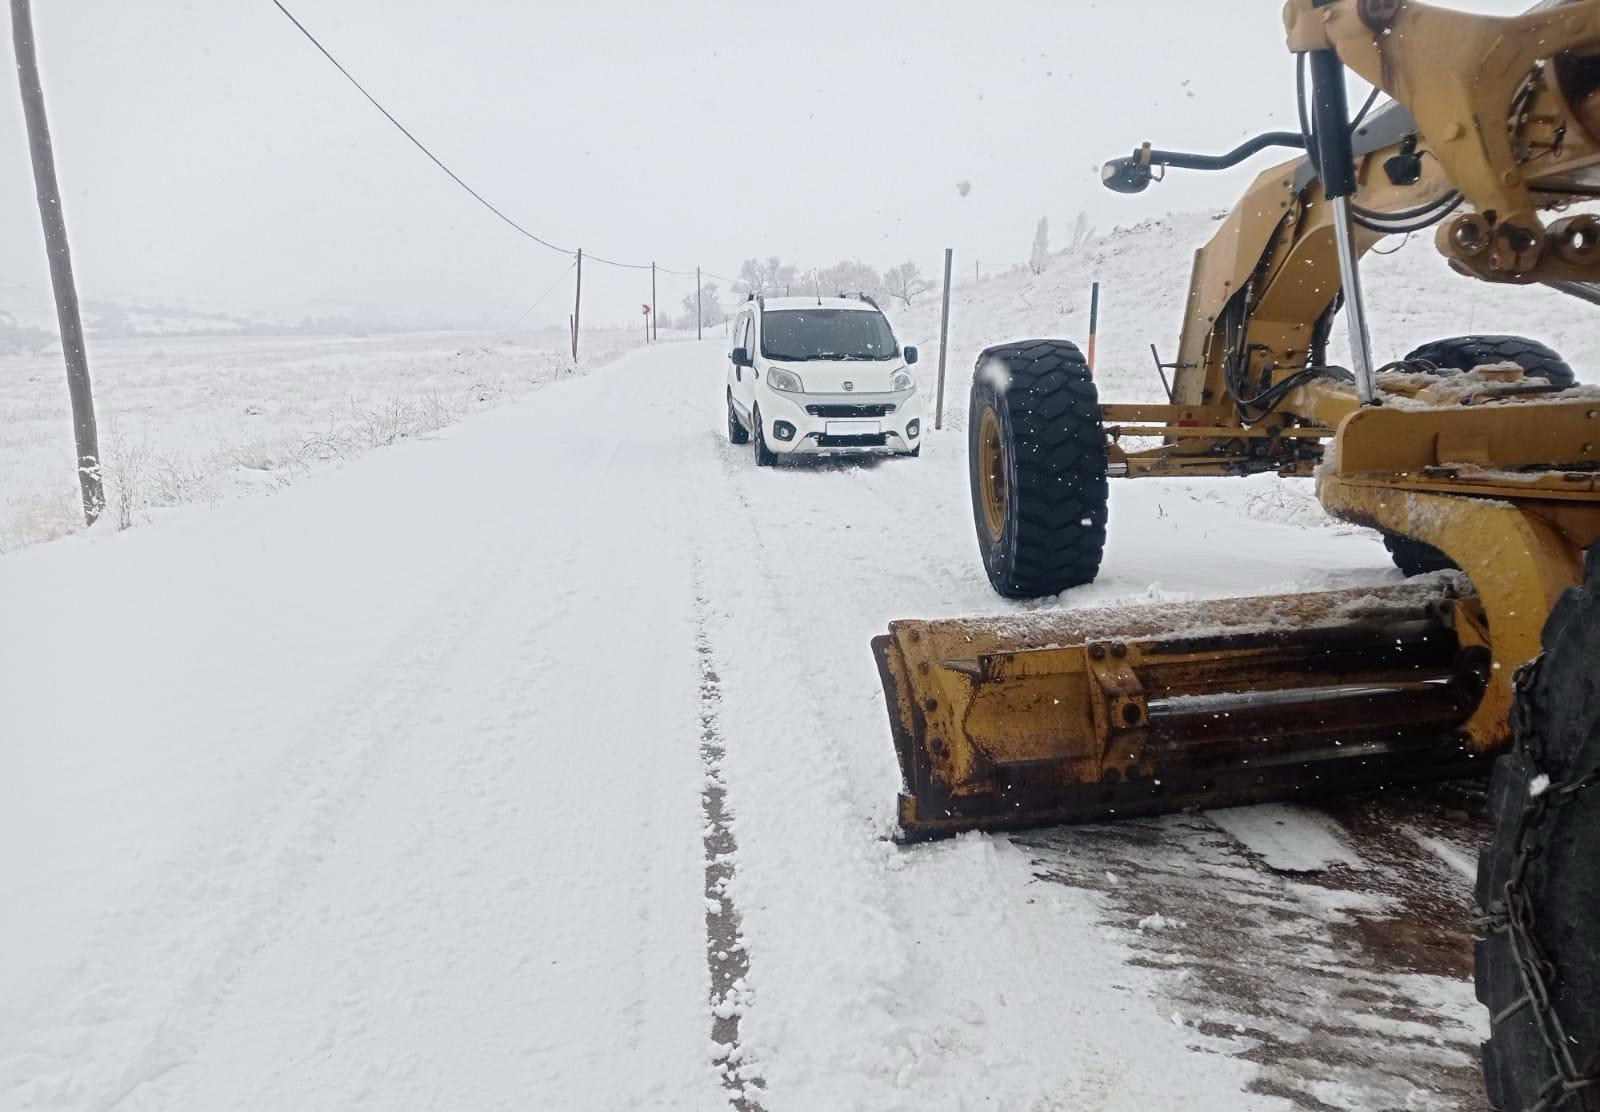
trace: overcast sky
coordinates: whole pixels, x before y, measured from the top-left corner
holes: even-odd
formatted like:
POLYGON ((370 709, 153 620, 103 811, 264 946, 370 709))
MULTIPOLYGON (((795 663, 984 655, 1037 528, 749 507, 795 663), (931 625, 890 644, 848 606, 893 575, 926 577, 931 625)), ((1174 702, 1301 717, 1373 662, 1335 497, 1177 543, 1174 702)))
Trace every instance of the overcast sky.
MULTIPOLYGON (((881 267, 912 258, 931 276, 951 245, 960 276, 1024 261, 1039 216, 1048 216, 1057 243, 1081 210, 1102 230, 1172 211, 1226 206, 1269 155, 1232 174, 1177 175, 1138 198, 1111 194, 1098 185, 1098 164, 1144 141, 1215 152, 1258 130, 1293 126, 1293 63, 1283 46, 1280 0, 1016 3, 1009 0, 786 4, 536 3, 514 0, 285 0, 289 7, 380 100, 467 181, 526 227, 557 244, 615 258, 733 274, 746 256, 776 254, 805 268, 855 257, 881 267)), ((373 313, 420 323, 469 318, 510 323, 561 276, 569 261, 522 238, 476 204, 388 125, 267 0, 34 0, 39 51, 81 287, 87 296, 158 299, 248 314, 373 313)), ((0 87, 0 279, 48 285, 16 88, 0 87)), ((632 322, 648 292, 648 274, 585 266, 585 320, 632 322)), ((533 312, 529 323, 566 322, 570 280, 533 312)), ((693 281, 664 277, 659 301, 674 312, 693 281)), ((1524 3, 1470 0, 1457 6, 1512 13, 1524 3)))

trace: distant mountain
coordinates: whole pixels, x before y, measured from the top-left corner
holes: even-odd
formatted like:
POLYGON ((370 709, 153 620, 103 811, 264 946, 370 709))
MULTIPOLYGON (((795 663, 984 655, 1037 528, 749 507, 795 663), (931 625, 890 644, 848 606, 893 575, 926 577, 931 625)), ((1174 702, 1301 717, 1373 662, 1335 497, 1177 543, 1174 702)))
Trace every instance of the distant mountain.
MULTIPOLYGON (((340 312, 290 319, 263 319, 155 302, 86 298, 80 303, 85 333, 92 340, 196 335, 359 335, 459 328, 462 324, 412 320, 408 322, 340 312)), ((55 308, 50 291, 0 278, 0 355, 40 352, 59 342, 55 308)))
POLYGON ((58 340, 54 329, 46 330, 21 323, 11 312, 0 309, 0 354, 14 354, 42 350, 58 340))

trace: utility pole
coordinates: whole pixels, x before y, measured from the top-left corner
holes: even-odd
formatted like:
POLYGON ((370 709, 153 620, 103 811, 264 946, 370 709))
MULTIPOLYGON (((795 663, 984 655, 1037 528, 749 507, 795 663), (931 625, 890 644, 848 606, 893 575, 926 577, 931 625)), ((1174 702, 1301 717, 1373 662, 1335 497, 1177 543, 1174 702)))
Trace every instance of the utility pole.
POLYGON ((1092 376, 1095 369, 1100 295, 1100 284, 1097 280, 1092 283, 1090 316, 1086 365, 1092 376))
POLYGON ((944 261, 944 274, 937 387, 937 396, 934 428, 937 430, 942 428, 942 412, 944 391, 952 272, 953 249, 946 247, 944 261))
POLYGON ((656 314, 657 308, 656 263, 652 260, 651 267, 651 298, 650 327, 648 331, 647 340, 658 339, 658 325, 656 321, 656 314))
POLYGON ((696 307, 697 341, 703 340, 703 325, 702 292, 701 272, 699 267, 696 267, 696 307))
POLYGON ((11 0, 14 46, 38 204, 41 215, 72 406, 79 480, 86 523, 93 525, 105 506, 97 431, 84 338, 66 228, 37 63, 29 0, 11 0))
POLYGON ((581 248, 577 250, 575 297, 574 311, 572 315, 572 357, 575 364, 578 360, 579 346, 579 330, 581 311, 581 296, 583 252, 581 248))

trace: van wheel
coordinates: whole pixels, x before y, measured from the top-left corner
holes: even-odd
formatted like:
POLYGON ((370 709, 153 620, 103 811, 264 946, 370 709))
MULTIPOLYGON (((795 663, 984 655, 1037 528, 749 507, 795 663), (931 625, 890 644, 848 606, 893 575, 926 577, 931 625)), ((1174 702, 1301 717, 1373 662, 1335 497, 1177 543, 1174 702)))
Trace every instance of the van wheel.
POLYGON ((727 435, 729 443, 736 445, 741 445, 747 443, 749 439, 749 433, 740 422, 732 404, 730 392, 727 398, 727 435))
POLYGON ((1095 580, 1105 545, 1108 508, 1108 463, 1096 386, 1078 346, 1066 340, 1030 340, 988 349, 980 355, 972 388, 969 421, 969 472, 977 536, 987 575, 997 593, 1010 598, 1042 598, 1095 580))
POLYGON ((751 437, 754 447, 755 464, 759 467, 769 467, 776 463, 778 456, 767 447, 764 435, 764 425, 758 407, 752 409, 752 423, 754 427, 751 437))

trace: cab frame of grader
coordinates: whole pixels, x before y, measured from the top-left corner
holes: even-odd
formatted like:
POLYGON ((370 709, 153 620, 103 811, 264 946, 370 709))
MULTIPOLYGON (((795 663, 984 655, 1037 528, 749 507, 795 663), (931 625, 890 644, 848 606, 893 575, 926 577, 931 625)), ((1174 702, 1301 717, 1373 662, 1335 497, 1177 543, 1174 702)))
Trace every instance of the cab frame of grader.
MULTIPOLYGON (((1105 166, 1107 187, 1137 193, 1167 169, 1221 169, 1275 144, 1305 153, 1260 175, 1195 259, 1168 405, 1099 405, 1092 382, 1065 341, 1029 341, 980 356, 969 431, 975 520, 991 578, 1002 593, 1048 595, 1093 579, 1104 538, 1104 477, 1315 475, 1318 498, 1332 515, 1431 547, 1458 568, 1380 589, 1109 609, 1035 611, 985 619, 895 622, 874 642, 905 782, 898 812, 902 838, 1153 813, 1488 773, 1493 758, 1512 750, 1519 670, 1541 655, 1541 632, 1558 603, 1584 582, 1584 555, 1600 532, 1600 390, 1533 378, 1517 367, 1372 366, 1358 259, 1386 236, 1436 227, 1435 245, 1460 275, 1495 284, 1543 283, 1600 304, 1600 218, 1581 212, 1545 222, 1541 213, 1600 197, 1600 0, 1549 2, 1513 18, 1466 14, 1410 0, 1289 0, 1284 12, 1289 48, 1300 60, 1302 131, 1264 135, 1219 158, 1143 148, 1105 166), (1103 436, 1104 461, 1047 476, 1099 515, 1039 526, 1015 510, 1065 421, 1082 418, 1103 436), (1076 570, 1031 592, 1002 585, 988 552, 1048 526, 1046 545, 1080 545, 1090 556, 1076 570), (1053 358, 1048 372, 1010 382, 1045 401, 1003 400, 984 363, 1053 358), (1351 122, 1344 87, 1347 67, 1393 100, 1351 122), (1326 342, 1340 310, 1350 334, 1351 369, 1327 365, 1326 342), (1076 374, 1085 388, 1047 395, 1076 374)), ((1600 1043, 1562 1062, 1545 957, 1525 921, 1516 946, 1495 960, 1517 965, 1519 994, 1492 1001, 1480 946, 1479 993, 1495 1010, 1532 1015, 1556 1068, 1530 1049, 1533 1035, 1498 1035, 1500 1063, 1486 1057, 1496 1106, 1600 1108, 1600 1043)), ((1497 879, 1482 899, 1488 931, 1506 933, 1518 895, 1497 879)), ((1600 1014, 1600 942, 1584 933, 1588 969, 1579 1010, 1600 1014)), ((1517 832, 1519 801, 1500 817, 1499 848, 1525 862, 1517 832)), ((1582 877, 1598 876, 1593 837, 1583 843, 1582 877)), ((1594 783, 1594 771, 1562 788, 1572 796, 1594 783)), ((1585 879, 1582 899, 1595 903, 1600 883, 1585 879)))

